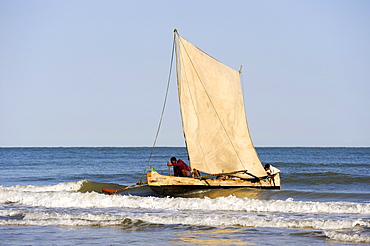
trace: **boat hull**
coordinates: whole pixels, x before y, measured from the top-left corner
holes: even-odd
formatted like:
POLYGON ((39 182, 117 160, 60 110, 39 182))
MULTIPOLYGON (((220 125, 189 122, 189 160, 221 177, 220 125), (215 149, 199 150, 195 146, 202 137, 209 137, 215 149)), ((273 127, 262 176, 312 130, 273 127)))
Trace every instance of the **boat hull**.
POLYGON ((250 179, 246 180, 238 179, 203 179, 188 177, 179 177, 164 175, 162 175, 156 172, 149 172, 147 175, 148 184, 151 189, 158 194, 163 195, 180 195, 194 190, 217 189, 244 188, 271 189, 281 189, 280 182, 280 174, 277 174, 273 179, 268 177, 264 179, 250 179))

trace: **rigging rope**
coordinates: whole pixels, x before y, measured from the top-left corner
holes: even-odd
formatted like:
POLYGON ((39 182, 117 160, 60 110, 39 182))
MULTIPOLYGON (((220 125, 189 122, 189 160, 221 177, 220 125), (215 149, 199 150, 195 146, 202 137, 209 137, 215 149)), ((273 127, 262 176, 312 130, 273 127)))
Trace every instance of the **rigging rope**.
POLYGON ((175 43, 176 32, 175 31, 172 49, 171 56, 170 68, 169 73, 167 85, 164 102, 163 105, 160 119, 156 134, 154 142, 146 165, 141 178, 138 184, 140 183, 141 184, 145 174, 146 174, 149 164, 153 154, 158 137, 160 130, 162 122, 165 109, 167 101, 169 89, 171 75, 172 73, 173 61, 174 57, 175 43))

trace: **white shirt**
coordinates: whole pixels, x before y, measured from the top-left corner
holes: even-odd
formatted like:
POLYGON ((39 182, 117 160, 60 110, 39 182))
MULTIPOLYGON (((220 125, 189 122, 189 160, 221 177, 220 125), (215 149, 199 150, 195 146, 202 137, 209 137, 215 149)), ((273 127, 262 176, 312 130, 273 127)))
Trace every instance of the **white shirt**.
POLYGON ((279 169, 274 167, 271 165, 270 165, 269 169, 265 171, 270 175, 275 175, 281 171, 279 169))

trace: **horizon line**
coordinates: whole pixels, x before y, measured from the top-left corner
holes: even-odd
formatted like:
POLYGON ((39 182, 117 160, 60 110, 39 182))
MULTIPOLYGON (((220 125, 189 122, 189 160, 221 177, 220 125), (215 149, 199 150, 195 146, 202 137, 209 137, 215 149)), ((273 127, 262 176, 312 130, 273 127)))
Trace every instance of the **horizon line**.
MULTIPOLYGON (((152 146, 102 146, 77 146, 72 145, 70 146, 0 146, 0 148, 152 148, 154 147, 152 146)), ((256 148, 369 148, 370 146, 318 146, 306 146, 302 145, 292 146, 287 145, 289 146, 253 146, 256 148)), ((187 148, 184 146, 168 146, 165 145, 161 146, 155 146, 154 148, 187 148)))

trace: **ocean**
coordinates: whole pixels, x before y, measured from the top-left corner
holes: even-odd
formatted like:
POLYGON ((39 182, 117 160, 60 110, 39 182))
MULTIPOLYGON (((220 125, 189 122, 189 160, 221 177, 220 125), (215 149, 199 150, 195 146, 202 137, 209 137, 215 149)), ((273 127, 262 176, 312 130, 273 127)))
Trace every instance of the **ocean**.
POLYGON ((282 190, 236 189, 194 191, 182 197, 162 197, 154 193, 146 186, 131 188, 120 194, 112 195, 103 194, 100 188, 121 188, 134 185, 141 179, 145 179, 145 173, 151 165, 160 173, 167 174, 168 170, 166 164, 170 157, 175 156, 186 161, 188 156, 184 147, 160 147, 155 149, 149 163, 150 147, 106 147, 86 148, 72 147, 70 148, 0 148, 0 245, 268 245, 370 245, 370 148, 352 148, 266 147, 256 148, 262 163, 269 163, 281 170, 282 190))

